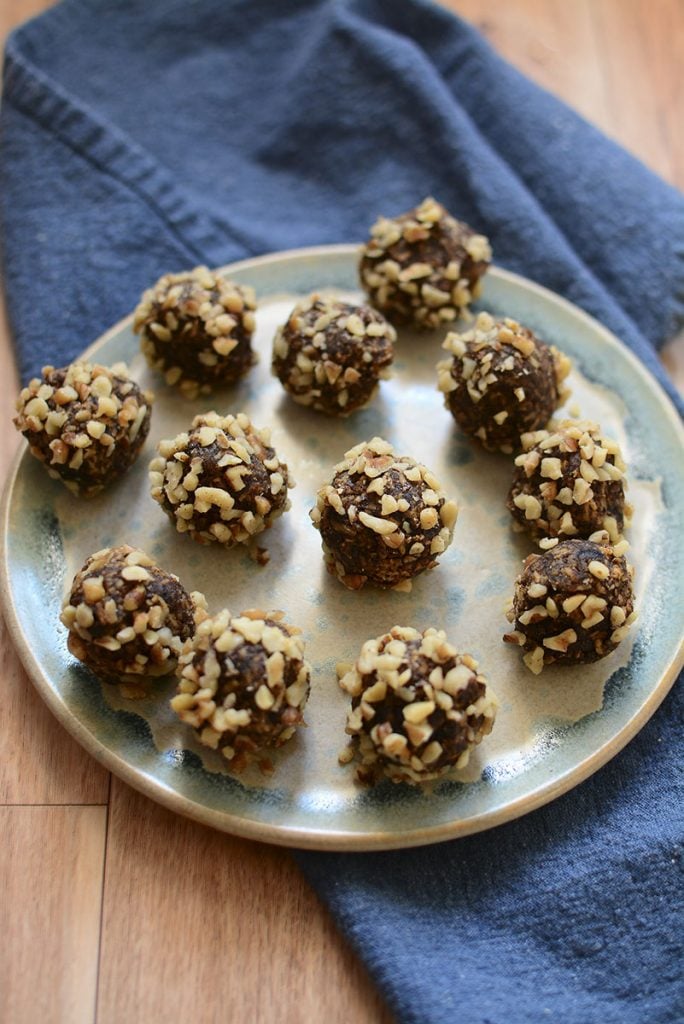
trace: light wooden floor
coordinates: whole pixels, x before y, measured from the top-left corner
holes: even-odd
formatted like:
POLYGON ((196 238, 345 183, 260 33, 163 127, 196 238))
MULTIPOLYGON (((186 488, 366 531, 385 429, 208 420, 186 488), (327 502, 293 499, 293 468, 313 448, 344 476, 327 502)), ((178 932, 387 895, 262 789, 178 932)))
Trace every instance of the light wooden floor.
MULTIPOLYGON (((10 1024, 97 1021, 101 1024, 159 1024, 163 1021, 224 1022, 360 1024, 390 1020, 370 982, 284 851, 223 836, 171 815, 109 776, 62 731, 36 696, 2 631, 3 720, 0 742, 0 1018, 10 1024)), ((450 0, 450 6, 478 24, 501 52, 532 77, 566 99, 670 181, 684 187, 684 75, 684 6, 681 0, 450 0)), ((0 468, 4 471, 17 444, 8 424, 11 415, 13 367, 6 330, 0 340, 0 468)), ((47 5, 43 0, 1 0, 0 34, 47 5)), ((669 349, 669 366, 683 366, 682 343, 669 349)))

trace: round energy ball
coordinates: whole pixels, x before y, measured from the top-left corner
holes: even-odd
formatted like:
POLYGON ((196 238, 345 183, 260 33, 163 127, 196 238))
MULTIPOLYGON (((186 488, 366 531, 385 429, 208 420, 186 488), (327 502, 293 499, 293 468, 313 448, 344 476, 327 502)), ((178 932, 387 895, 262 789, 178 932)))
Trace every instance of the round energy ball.
POLYGON ((509 318, 496 322, 489 313, 479 313, 473 327, 462 333, 449 333, 442 346, 453 358, 438 363, 439 389, 445 394, 445 404, 464 433, 479 440, 486 450, 510 453, 520 449, 520 436, 546 425, 557 407, 566 399, 568 392, 562 388, 562 382, 572 368, 569 359, 537 338, 530 330, 509 318))
POLYGON ((515 627, 503 640, 523 648, 525 665, 535 674, 539 674, 545 665, 591 663, 611 653, 623 639, 635 618, 632 583, 633 571, 623 556, 628 544, 624 540, 614 547, 584 539, 562 541, 541 554, 530 554, 516 583, 513 601, 508 617, 515 627))
POLYGON ((316 294, 294 307, 286 324, 279 328, 274 338, 272 370, 295 402, 332 415, 346 415, 368 404, 377 390, 380 379, 387 379, 393 358, 393 344, 396 339, 396 332, 380 313, 365 305, 358 306, 316 294))
POLYGON ((179 664, 180 687, 170 704, 182 721, 193 727, 200 742, 213 749, 219 749, 235 769, 239 770, 253 753, 267 747, 278 747, 292 737, 298 725, 304 724, 303 711, 310 690, 310 667, 304 657, 304 644, 299 630, 285 623, 281 612, 247 611, 236 617, 224 610, 200 624, 194 637, 186 643, 179 664))
POLYGON ((194 417, 190 430, 172 439, 159 441, 159 455, 150 464, 151 494, 175 524, 178 532, 187 534, 200 543, 217 542, 229 547, 237 543, 250 544, 254 536, 272 525, 273 521, 291 506, 286 492, 294 485, 287 468, 270 445, 270 431, 253 426, 245 414, 221 416, 213 412, 194 417))
POLYGON ((393 219, 380 217, 371 229, 371 238, 361 250, 360 280, 373 305, 397 326, 406 325, 424 329, 432 329, 456 319, 479 293, 481 280, 491 262, 491 250, 487 238, 451 216, 442 205, 428 197, 416 208, 393 219))
POLYGON ((340 680, 340 686, 352 697, 352 708, 347 719, 346 732, 353 737, 352 744, 363 762, 358 776, 365 782, 383 773, 394 781, 418 782, 439 778, 452 769, 465 768, 472 750, 492 729, 498 703, 487 689, 485 677, 478 673, 478 664, 469 654, 461 654, 448 642, 444 632, 430 628, 421 633, 417 629, 395 626, 389 633, 365 643, 355 664, 340 680))
POLYGON ((77 362, 63 368, 44 366, 40 378, 35 378, 22 390, 16 403, 17 415, 13 422, 27 440, 31 454, 44 463, 50 476, 61 480, 73 494, 91 498, 118 479, 136 460, 149 431, 153 394, 142 390, 129 376, 125 364, 119 363, 110 368, 95 364, 77 362))
POLYGON ((250 343, 255 327, 254 311, 256 307, 254 290, 250 287, 236 284, 202 266, 190 271, 162 276, 152 288, 144 292, 134 314, 133 330, 141 335, 141 349, 151 367, 163 373, 167 384, 177 387, 185 397, 192 399, 215 388, 235 381, 249 370, 256 360, 250 343))
MULTIPOLYGON (((517 528, 536 538, 574 537, 591 538, 596 532, 605 530, 611 543, 617 543, 632 509, 625 503, 625 466, 617 443, 603 435, 599 426, 593 422, 565 420, 546 429, 521 435, 523 452, 515 458, 515 470, 507 504, 517 528)), ((547 547, 545 539, 539 543, 547 547)))
POLYGON ((313 524, 321 533, 325 560, 329 571, 350 589, 359 589, 368 582, 384 588, 410 590, 412 577, 436 565, 437 557, 450 543, 458 509, 455 501, 446 499, 437 480, 429 470, 408 456, 398 456, 388 442, 376 437, 351 449, 336 467, 332 481, 318 492, 316 505, 310 514, 313 524))
POLYGON ((141 550, 125 545, 98 551, 89 557, 76 575, 61 614, 61 621, 69 631, 68 646, 71 653, 90 668, 104 681, 115 683, 168 674, 174 670, 183 644, 194 632, 196 614, 199 619, 206 608, 203 595, 197 592, 189 595, 176 576, 161 569, 141 550))

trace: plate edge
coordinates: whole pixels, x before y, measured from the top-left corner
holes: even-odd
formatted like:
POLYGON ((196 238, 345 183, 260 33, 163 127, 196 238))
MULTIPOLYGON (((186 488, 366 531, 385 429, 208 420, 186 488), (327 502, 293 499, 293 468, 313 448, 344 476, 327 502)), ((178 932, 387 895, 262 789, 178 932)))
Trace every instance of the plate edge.
MULTIPOLYGON (((517 799, 503 808, 470 818, 465 822, 454 821, 390 838, 384 833, 355 833, 308 830, 256 823, 204 807, 131 768, 126 761, 110 751, 68 711, 62 701, 44 679, 18 617, 11 592, 8 559, 8 525, 11 499, 20 465, 30 455, 22 444, 11 461, 5 483, 0 511, 0 600, 9 634, 32 683, 55 717, 89 754, 129 785, 175 812, 224 832, 281 846, 322 851, 356 851, 387 850, 422 846, 458 838, 502 825, 541 807, 583 782, 621 751, 649 720, 667 695, 684 663, 684 637, 665 670, 656 688, 618 734, 598 749, 576 769, 568 771, 551 783, 541 785, 532 794, 517 799)), ((539 292, 544 298, 583 320, 626 358, 667 412, 667 417, 684 449, 684 428, 673 405, 653 375, 611 331, 584 310, 538 283, 506 269, 494 266, 490 271, 492 275, 539 292)), ((246 259, 217 268, 223 274, 289 259, 331 255, 351 255, 358 251, 358 244, 344 243, 287 250, 246 259)), ((112 336, 132 322, 132 314, 128 314, 102 334, 78 358, 88 358, 112 336)))

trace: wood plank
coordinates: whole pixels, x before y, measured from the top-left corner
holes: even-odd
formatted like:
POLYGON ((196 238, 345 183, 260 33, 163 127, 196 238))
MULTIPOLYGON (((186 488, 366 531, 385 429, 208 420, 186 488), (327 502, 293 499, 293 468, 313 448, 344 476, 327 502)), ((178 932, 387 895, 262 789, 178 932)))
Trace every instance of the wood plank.
POLYGON ((446 6, 475 24, 502 55, 541 85, 555 93, 670 182, 684 186, 684 140, 681 125, 684 102, 684 21, 681 0, 562 0, 516 0, 505 5, 494 0, 442 0, 446 6))
POLYGON ((511 3, 501 3, 494 0, 443 0, 445 5, 474 24, 487 38, 500 54, 540 85, 567 101, 584 116, 610 133, 607 98, 590 11, 593 0, 519 0, 511 3))
POLYGON ((680 187, 684 187, 684 142, 682 128, 684 117, 684 9, 680 0, 654 0, 649 5, 640 0, 598 0, 589 6, 600 59, 600 68, 606 85, 607 113, 613 134, 665 178, 680 187))
POLYGON ((1 1019, 14 1024, 79 1024, 93 1021, 96 993, 102 880, 107 809, 96 807, 0 807, 0 833, 5 841, 0 846, 0 933, 3 937, 0 969, 1 1019))
POLYGON ((117 1024, 124 1019, 156 1024, 169 1020, 274 1022, 292 1024, 325 1021, 329 1024, 382 1024, 390 1019, 359 962, 343 943, 323 909, 284 850, 228 837, 171 814, 114 779, 108 834, 97 1024, 117 1024))
POLYGON ((49 7, 54 5, 54 0, 2 0, 0 7, 0 40, 4 38, 11 30, 22 22, 40 13, 49 7))

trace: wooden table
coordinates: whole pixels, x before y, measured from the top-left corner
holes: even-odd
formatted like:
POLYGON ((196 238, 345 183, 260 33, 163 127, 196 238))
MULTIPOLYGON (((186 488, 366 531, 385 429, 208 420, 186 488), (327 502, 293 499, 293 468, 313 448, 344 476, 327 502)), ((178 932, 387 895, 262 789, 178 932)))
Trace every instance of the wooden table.
MULTIPOLYGON (((9 1024, 97 1021, 101 1024, 155 1024, 162 1021, 360 1024, 390 1020, 364 970, 339 935, 285 851, 218 834, 169 813, 127 787, 89 758, 53 719, 32 688, 2 630, 3 729, 0 738, 0 936, 0 1017, 9 1024)), ((448 4, 480 27, 502 53, 533 78, 560 95, 670 181, 684 187, 683 79, 684 55, 684 10, 679 0, 452 0, 448 4)), ((13 363, 6 329, 0 339, 1 467, 3 474, 18 441, 8 423, 13 399, 13 363)), ((43 0, 4 0, 0 9, 0 34, 49 5, 43 0)), ((669 346, 667 364, 683 383, 684 344, 669 346)))

